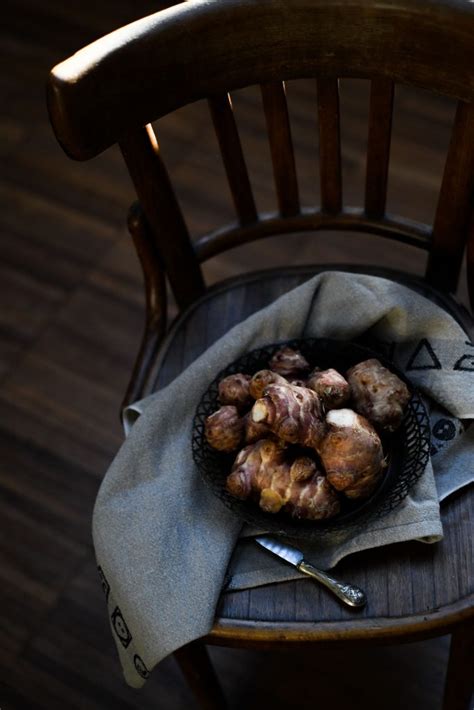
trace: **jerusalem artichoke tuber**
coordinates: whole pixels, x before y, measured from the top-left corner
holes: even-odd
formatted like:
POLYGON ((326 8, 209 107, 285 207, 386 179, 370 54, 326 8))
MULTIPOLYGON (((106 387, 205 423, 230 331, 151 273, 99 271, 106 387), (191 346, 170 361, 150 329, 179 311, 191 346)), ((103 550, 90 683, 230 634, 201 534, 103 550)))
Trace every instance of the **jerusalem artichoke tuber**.
POLYGON ((273 356, 270 361, 269 366, 271 370, 285 377, 300 377, 302 373, 308 372, 310 365, 300 352, 289 347, 285 346, 278 350, 273 356))
POLYGON ((274 513, 282 510, 297 518, 316 520, 332 517, 339 512, 342 495, 350 499, 362 499, 371 495, 380 481, 386 464, 381 441, 371 422, 391 432, 400 424, 410 393, 405 384, 376 359, 370 359, 351 368, 347 373, 347 380, 332 367, 323 371, 316 367, 304 381, 310 366, 301 353, 288 347, 283 347, 275 353, 269 364, 270 369, 261 370, 252 376, 241 373, 228 376, 219 383, 219 401, 223 406, 206 419, 205 435, 210 446, 223 453, 238 452, 225 486, 231 494, 242 499, 255 498, 264 511, 274 513), (290 445, 306 446, 318 452, 319 458, 299 452, 290 445), (352 401, 355 411, 346 407, 352 401))
POLYGON ((254 422, 251 415, 251 411, 244 416, 245 435, 244 439, 246 444, 250 444, 264 438, 272 438, 274 436, 268 426, 263 422, 254 422))
POLYGON ((212 414, 206 419, 205 426, 205 437, 210 446, 215 449, 224 452, 231 452, 236 450, 241 445, 244 433, 244 420, 240 417, 236 407, 229 405, 225 405, 212 414))
POLYGON ((260 507, 267 512, 276 513, 283 510, 297 518, 316 520, 327 518, 339 512, 340 506, 336 493, 318 471, 315 462, 306 457, 297 458, 291 463, 285 460, 285 450, 283 446, 273 441, 264 439, 244 448, 237 456, 226 484, 227 490, 237 498, 245 499, 251 496, 258 499, 260 507))
POLYGON ((251 379, 249 385, 249 391, 251 395, 255 400, 261 398, 267 386, 271 384, 287 384, 287 380, 277 373, 268 369, 264 369, 257 372, 251 379))
POLYGON ((339 491, 343 491, 348 498, 361 498, 370 495, 378 483, 385 464, 381 441, 373 426, 362 416, 349 409, 331 410, 327 415, 326 420, 328 431, 318 447, 318 451, 329 482, 339 491))
POLYGON ((264 396, 256 401, 251 411, 251 415, 254 422, 266 424, 274 434, 285 442, 298 444, 309 447, 316 448, 324 432, 324 427, 321 404, 318 395, 311 390, 286 383, 270 385, 264 390, 264 396))
POLYGON ((351 390, 355 410, 380 427, 389 431, 397 429, 401 422, 404 410, 411 396, 407 386, 393 373, 386 368, 376 359, 369 359, 354 366, 347 373, 347 377, 351 390))
POLYGON ((347 402, 350 396, 350 388, 348 383, 340 373, 333 368, 325 370, 314 370, 310 375, 306 383, 306 387, 316 392, 320 397, 326 409, 327 410, 341 407, 347 402))
POLYGON ((253 399, 249 391, 249 385, 251 378, 248 374, 237 373, 237 374, 230 375, 221 380, 218 386, 218 394, 219 402, 223 405, 233 405, 240 411, 244 410, 252 404, 253 399))

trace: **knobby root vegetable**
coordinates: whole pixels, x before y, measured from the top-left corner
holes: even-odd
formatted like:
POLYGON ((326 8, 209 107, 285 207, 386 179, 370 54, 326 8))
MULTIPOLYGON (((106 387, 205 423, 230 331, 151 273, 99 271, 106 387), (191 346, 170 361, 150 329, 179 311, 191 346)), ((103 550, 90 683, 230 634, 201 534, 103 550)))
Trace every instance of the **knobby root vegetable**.
POLYGON ((304 373, 308 371, 310 367, 308 362, 300 352, 289 347, 285 346, 276 352, 270 360, 269 367, 272 371, 276 372, 284 377, 288 377, 299 378, 304 373))
POLYGON ((302 379, 298 379, 288 378, 288 382, 293 385, 295 386, 302 387, 306 387, 306 380, 302 379))
POLYGON ((317 467, 314 461, 310 458, 306 456, 299 456, 293 462, 290 469, 290 479, 293 481, 305 481, 312 477, 317 471, 317 467))
POLYGON ((335 491, 327 482, 325 477, 318 472, 315 462, 307 457, 298 458, 291 462, 285 460, 285 450, 283 446, 271 440, 265 439, 244 448, 237 456, 230 474, 227 479, 227 490, 237 498, 245 499, 251 496, 258 499, 260 507, 266 512, 275 513, 284 510, 296 518, 318 520, 334 516, 341 508, 335 491))
POLYGON ((264 396, 256 401, 251 411, 253 421, 259 423, 265 423, 276 436, 285 442, 316 448, 325 431, 325 427, 322 418, 322 409, 320 400, 317 394, 311 390, 295 386, 286 383, 270 385, 264 390, 264 396))
POLYGON ((240 411, 244 410, 252 404, 253 399, 249 391, 250 376, 242 373, 237 373, 226 377, 220 381, 218 388, 218 394, 219 402, 223 405, 233 405, 240 411))
POLYGON ((306 387, 316 392, 320 397, 327 411, 328 410, 341 407, 348 402, 350 395, 350 387, 348 383, 340 373, 333 368, 325 370, 316 370, 311 373, 306 383, 306 387))
POLYGON ((329 482, 336 489, 343 492, 348 498, 362 498, 370 495, 378 483, 385 464, 381 441, 377 433, 370 423, 362 416, 349 409, 337 409, 329 412, 326 418, 328 432, 322 440, 318 449, 319 454, 329 482))
POLYGON ((356 365, 347 372, 347 378, 351 389, 355 410, 383 429, 390 431, 396 430, 400 424, 403 417, 403 412, 411 396, 406 384, 381 364, 377 359, 370 359, 356 365))
POLYGON ((240 417, 236 407, 229 405, 225 405, 212 414, 206 419, 205 426, 205 436, 210 446, 216 450, 228 453, 237 450, 242 443, 244 433, 244 420, 240 417))
POLYGON ((272 384, 287 384, 287 380, 279 374, 268 369, 264 369, 257 372, 251 379, 249 385, 249 391, 251 396, 256 400, 262 397, 265 389, 272 384))
POLYGON ((268 426, 263 422, 254 422, 250 412, 244 417, 245 431, 245 435, 244 439, 246 444, 253 443, 264 438, 273 438, 273 435, 268 426))

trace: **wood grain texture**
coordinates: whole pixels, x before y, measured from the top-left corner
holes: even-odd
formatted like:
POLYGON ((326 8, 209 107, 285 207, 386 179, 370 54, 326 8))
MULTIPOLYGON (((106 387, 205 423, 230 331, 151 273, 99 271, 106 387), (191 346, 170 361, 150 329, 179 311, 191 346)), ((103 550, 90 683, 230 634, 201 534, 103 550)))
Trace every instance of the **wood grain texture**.
MULTIPOLYGON (((0 578, 0 704, 3 710, 132 710, 196 708, 196 704, 173 658, 163 661, 139 694, 124 685, 109 626, 91 547, 90 519, 97 487, 123 439, 117 416, 142 333, 144 306, 142 277, 125 224, 126 212, 135 195, 119 151, 112 149, 90 164, 71 163, 56 144, 44 110, 44 80, 50 68, 79 47, 141 15, 151 14, 166 3, 118 0, 113 5, 86 0, 68 6, 53 0, 4 0, 1 46, 7 57, 0 69, 0 83, 5 99, 0 107, 0 200, 0 271, 3 297, 0 312, 0 402, 3 414, 0 426, 0 477, 2 526, 0 578)), ((450 639, 442 638, 401 646, 293 649, 289 653, 210 647, 210 652, 231 709, 293 708, 298 688, 300 708, 313 707, 315 686, 321 706, 342 710, 350 697, 355 710, 379 710, 382 696, 385 710, 440 708, 450 639)), ((388 211, 428 224, 434 209, 452 121, 453 101, 397 86, 399 115, 394 123, 388 211)), ((158 130, 166 163, 192 236, 200 236, 234 218, 206 104, 197 103, 159 121, 158 130)), ((384 263, 421 274, 424 252, 402 245, 390 251, 386 240, 334 231, 330 235, 292 234, 249 244, 211 259, 202 266, 210 283, 253 268, 319 261, 384 263)), ((274 210, 274 193, 259 91, 236 91, 234 105, 257 204, 274 210)), ((302 204, 312 207, 318 181, 314 118, 315 104, 314 78, 290 84, 289 100, 302 204)), ((361 81, 342 80, 344 193, 354 198, 363 182, 367 133, 366 94, 361 81)), ((305 583, 295 589, 295 603, 310 623, 320 596, 305 583)), ((259 597, 244 593, 233 602, 237 617, 258 611, 259 597)), ((242 291, 225 300, 229 322, 236 322, 245 301, 242 291)), ((419 583, 417 599, 428 606, 433 598, 432 585, 419 583)), ((169 321, 177 309, 168 289, 169 321)), ((361 579, 371 576, 371 559, 367 558, 361 579)), ((460 282, 459 298, 466 302, 466 283, 460 282)), ((399 566, 395 565, 389 580, 396 579, 399 566)), ((262 285, 272 299, 272 285, 262 285)))

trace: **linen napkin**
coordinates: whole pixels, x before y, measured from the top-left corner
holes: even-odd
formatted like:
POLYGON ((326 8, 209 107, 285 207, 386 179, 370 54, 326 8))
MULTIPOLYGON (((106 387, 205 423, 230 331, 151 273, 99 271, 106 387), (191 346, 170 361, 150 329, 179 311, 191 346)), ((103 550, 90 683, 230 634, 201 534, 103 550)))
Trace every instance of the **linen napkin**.
POLYGON ((192 417, 201 396, 217 372, 244 353, 266 344, 302 337, 325 337, 350 341, 365 335, 390 347, 392 359, 441 412, 435 443, 453 440, 451 447, 435 454, 421 479, 398 509, 339 546, 309 549, 307 556, 315 565, 329 568, 348 553, 410 539, 440 540, 442 533, 433 467, 438 459, 440 495, 473 481, 472 458, 474 443, 471 429, 457 437, 461 428, 458 420, 474 418, 474 346, 451 316, 424 297, 392 281, 371 276, 328 272, 318 275, 234 327, 164 389, 132 407, 140 415, 105 476, 98 495, 93 516, 93 535, 98 564, 107 603, 110 621, 127 682, 139 688, 155 664, 177 648, 207 633, 212 626, 215 608, 225 581, 229 590, 292 578, 294 571, 266 556, 247 555, 238 544, 226 577, 227 567, 239 535, 252 534, 201 482, 191 456, 192 417))

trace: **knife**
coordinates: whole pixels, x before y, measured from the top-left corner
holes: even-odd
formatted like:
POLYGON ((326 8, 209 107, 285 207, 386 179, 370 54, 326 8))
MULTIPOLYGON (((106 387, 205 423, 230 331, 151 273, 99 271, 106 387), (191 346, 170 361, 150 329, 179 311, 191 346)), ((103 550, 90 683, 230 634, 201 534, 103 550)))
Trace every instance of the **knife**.
POLYGON ((336 595, 343 602, 352 607, 363 607, 367 601, 366 595, 359 587, 342 582, 340 582, 325 572, 316 568, 304 560, 304 556, 301 551, 289 545, 282 543, 275 539, 265 535, 255 536, 255 541, 260 545, 266 549, 295 567, 299 571, 320 582, 336 595))

